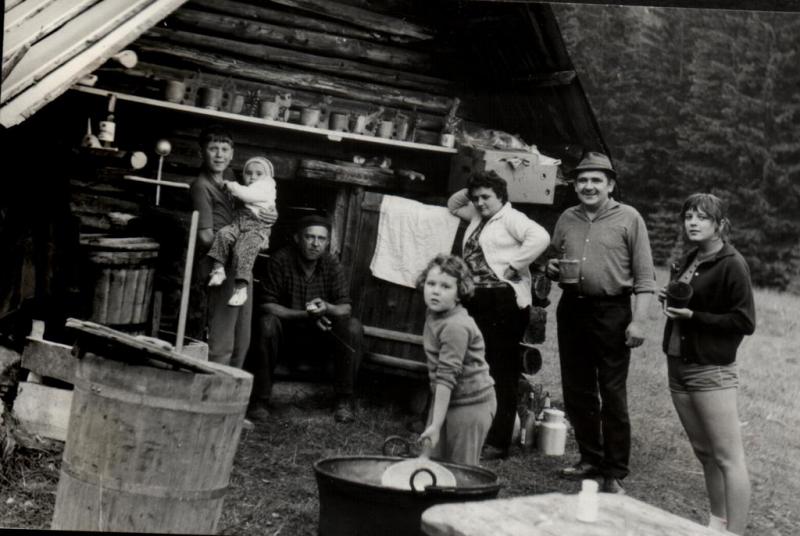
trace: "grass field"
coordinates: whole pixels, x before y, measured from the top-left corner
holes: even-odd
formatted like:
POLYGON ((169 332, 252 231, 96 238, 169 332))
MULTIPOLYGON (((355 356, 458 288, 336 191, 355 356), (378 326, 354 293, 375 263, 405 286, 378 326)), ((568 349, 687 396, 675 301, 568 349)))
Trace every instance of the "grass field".
MULTIPOLYGON (((360 402, 359 423, 350 426, 333 424, 327 392, 293 396, 284 389, 281 403, 275 409, 270 423, 243 434, 220 526, 221 533, 249 535, 316 535, 318 503, 312 463, 329 456, 378 454, 385 436, 396 434, 414 437, 404 426, 410 417, 396 401, 405 385, 372 382, 360 402)), ((755 335, 746 339, 739 353, 741 380, 740 409, 753 489, 753 497, 748 534, 765 536, 797 534, 800 526, 800 392, 800 358, 796 350, 800 344, 800 297, 758 290, 756 298, 758 328, 755 335)), ((704 522, 708 508, 699 464, 695 459, 673 409, 666 385, 666 367, 660 344, 664 320, 655 302, 648 318, 648 341, 633 353, 629 384, 629 396, 634 441, 630 475, 625 481, 628 494, 681 516, 704 522)), ((0 469, 0 527, 48 528, 52 513, 59 457, 51 453, 23 452, 0 469)), ((559 479, 555 474, 562 464, 576 460, 575 444, 570 437, 566 459, 516 452, 508 460, 488 462, 486 466, 498 474, 503 482, 502 497, 556 491, 574 493, 580 484, 559 479)), ((552 394, 555 405, 561 404, 554 315, 559 290, 551 293, 547 341, 543 346, 544 366, 536 378, 552 394)), ((664 283, 667 273, 659 272, 659 282, 664 283)))

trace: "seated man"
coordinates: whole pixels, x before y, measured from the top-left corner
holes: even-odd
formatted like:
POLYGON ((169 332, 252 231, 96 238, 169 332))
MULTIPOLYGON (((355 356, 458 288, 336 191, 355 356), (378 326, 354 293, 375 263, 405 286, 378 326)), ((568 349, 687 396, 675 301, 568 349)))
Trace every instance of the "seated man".
POLYGON ((261 280, 256 290, 256 304, 253 341, 250 351, 250 368, 254 375, 254 385, 248 417, 254 421, 263 421, 268 415, 267 405, 271 394, 272 376, 279 361, 288 365, 290 370, 310 358, 321 358, 324 366, 332 361, 334 388, 337 398, 334 417, 337 422, 352 422, 354 418, 353 392, 361 354, 363 329, 359 321, 351 317, 351 301, 340 264, 327 252, 331 227, 330 221, 320 215, 304 216, 298 223, 294 236, 294 244, 281 249, 270 258, 265 267, 256 277, 261 280))

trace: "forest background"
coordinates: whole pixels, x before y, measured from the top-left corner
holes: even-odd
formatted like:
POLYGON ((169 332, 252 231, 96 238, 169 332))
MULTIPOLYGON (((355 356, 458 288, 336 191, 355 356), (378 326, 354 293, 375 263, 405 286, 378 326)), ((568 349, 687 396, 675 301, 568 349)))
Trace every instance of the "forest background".
POLYGON ((732 243, 747 257, 755 284, 800 294, 800 14, 600 5, 553 4, 566 44, 599 123, 618 171, 622 199, 640 210, 648 224, 656 263, 666 266, 682 249, 678 216, 682 202, 691 192, 712 192, 727 201, 733 226, 732 243))

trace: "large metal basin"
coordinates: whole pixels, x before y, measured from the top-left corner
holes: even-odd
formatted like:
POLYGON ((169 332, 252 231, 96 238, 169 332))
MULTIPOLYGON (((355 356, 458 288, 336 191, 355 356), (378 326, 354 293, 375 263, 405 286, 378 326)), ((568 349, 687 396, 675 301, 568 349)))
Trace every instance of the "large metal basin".
POLYGON ((319 493, 319 536, 365 536, 414 535, 421 534, 420 523, 422 512, 429 507, 437 504, 483 500, 496 498, 500 488, 497 475, 487 469, 471 466, 442 462, 456 477, 456 486, 447 488, 432 486, 418 491, 389 488, 381 485, 381 476, 387 467, 408 458, 392 456, 350 456, 323 459, 314 464, 319 493))

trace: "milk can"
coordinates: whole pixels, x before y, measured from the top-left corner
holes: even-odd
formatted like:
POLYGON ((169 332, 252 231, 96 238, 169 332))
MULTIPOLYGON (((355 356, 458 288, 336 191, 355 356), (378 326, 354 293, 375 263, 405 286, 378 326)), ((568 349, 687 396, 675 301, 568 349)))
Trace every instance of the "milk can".
POLYGON ((564 420, 564 412, 557 409, 546 409, 544 412, 544 421, 538 427, 537 445, 538 449, 542 454, 549 455, 563 455, 565 451, 567 426, 564 420))

